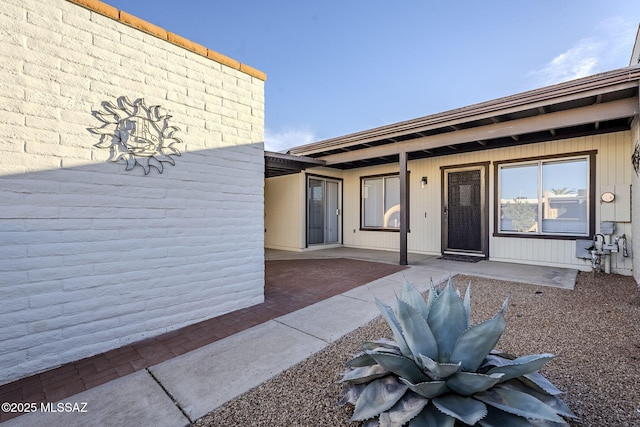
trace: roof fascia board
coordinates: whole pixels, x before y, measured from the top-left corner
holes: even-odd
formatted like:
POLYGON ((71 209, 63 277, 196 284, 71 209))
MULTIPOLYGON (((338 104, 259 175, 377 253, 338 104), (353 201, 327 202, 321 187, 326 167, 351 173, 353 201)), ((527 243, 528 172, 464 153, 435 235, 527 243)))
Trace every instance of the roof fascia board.
POLYGON ((327 166, 360 160, 399 154, 400 151, 412 152, 475 141, 491 139, 558 128, 580 125, 593 122, 610 120, 632 116, 638 114, 638 98, 631 98, 600 104, 595 104, 590 106, 532 117, 503 122, 442 134, 434 135, 396 143, 372 147, 319 157, 327 162, 327 166))
POLYGON ((292 148, 289 153, 296 154, 309 155, 322 152, 328 149, 347 148, 354 145, 403 135, 409 132, 418 132, 461 123, 472 120, 478 120, 516 112, 528 108, 535 108, 616 91, 623 89, 637 86, 637 82, 640 78, 640 67, 625 68, 522 93, 433 115, 398 123, 340 137, 292 148))
MULTIPOLYGON (((398 130, 394 132, 381 132, 368 137, 355 140, 342 144, 330 146, 331 149, 346 148, 365 143, 377 141, 381 139, 389 139, 401 136, 406 135, 408 131, 412 133, 424 132, 438 128, 453 126, 473 120, 480 120, 521 111, 522 107, 513 107, 500 110, 494 110, 489 113, 483 113, 462 118, 456 118, 419 127, 415 127, 408 129, 398 130)), ((533 103, 527 105, 527 109, 543 107, 553 104, 563 102, 594 96, 610 92, 609 88, 605 89, 600 88, 577 95, 569 95, 554 99, 552 103, 547 100, 533 103)), ((634 88, 638 86, 636 82, 619 84, 614 91, 629 88, 634 88)), ((326 151, 328 147, 322 147, 314 150, 304 151, 303 155, 309 155, 326 151)))
POLYGON ((305 163, 316 165, 323 165, 325 164, 324 160, 321 160, 317 158, 295 155, 281 153, 270 151, 264 150, 264 157, 267 159, 305 163))
POLYGON ((630 60, 630 66, 640 64, 640 24, 639 26, 636 35, 636 37, 630 60))

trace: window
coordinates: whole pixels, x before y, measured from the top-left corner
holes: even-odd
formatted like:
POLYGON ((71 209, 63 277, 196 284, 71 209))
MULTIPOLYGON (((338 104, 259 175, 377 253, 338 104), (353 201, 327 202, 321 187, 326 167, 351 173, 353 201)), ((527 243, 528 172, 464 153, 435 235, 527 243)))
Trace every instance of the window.
POLYGON ((383 229, 398 230, 400 227, 400 182, 399 175, 391 176, 366 177, 361 179, 361 199, 362 204, 361 227, 364 229, 383 229))
POLYGON ((591 156, 585 155, 563 158, 543 159, 511 163, 505 163, 497 165, 498 193, 498 215, 497 233, 514 233, 522 235, 585 236, 590 235, 590 219, 591 215, 590 200, 590 170, 591 156))

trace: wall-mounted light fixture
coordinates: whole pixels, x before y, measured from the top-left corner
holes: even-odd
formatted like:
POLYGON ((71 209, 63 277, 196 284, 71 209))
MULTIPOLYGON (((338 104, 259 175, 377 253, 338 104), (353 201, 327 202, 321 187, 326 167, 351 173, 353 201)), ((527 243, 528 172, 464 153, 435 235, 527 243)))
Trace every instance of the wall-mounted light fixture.
POLYGON ((422 177, 420 183, 421 181, 421 188, 424 188, 426 186, 427 182, 427 177, 425 176, 426 177, 422 177))

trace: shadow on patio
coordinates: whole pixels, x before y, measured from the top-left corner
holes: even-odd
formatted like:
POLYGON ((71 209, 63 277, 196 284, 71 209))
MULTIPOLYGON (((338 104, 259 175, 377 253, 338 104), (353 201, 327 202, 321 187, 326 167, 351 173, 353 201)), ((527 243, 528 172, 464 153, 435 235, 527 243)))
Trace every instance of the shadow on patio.
MULTIPOLYGON (((61 366, 57 368, 0 386, 0 400, 11 402, 55 402, 94 387, 157 364, 270 320, 331 297, 406 268, 386 261, 376 262, 359 259, 333 258, 325 254, 324 258, 265 260, 265 302, 185 327, 162 335, 61 366)), ((0 413, 0 423, 20 414, 0 413)))

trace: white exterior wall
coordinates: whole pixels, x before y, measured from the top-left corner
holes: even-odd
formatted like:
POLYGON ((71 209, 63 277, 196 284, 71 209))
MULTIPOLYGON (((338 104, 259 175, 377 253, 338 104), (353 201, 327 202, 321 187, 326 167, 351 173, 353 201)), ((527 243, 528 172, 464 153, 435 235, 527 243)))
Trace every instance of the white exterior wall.
POLYGON ((263 301, 264 271, 263 191, 264 81, 64 0, 4 0, 0 5, 0 70, 0 277, 0 384, 263 301), (108 162, 109 151, 92 146, 100 140, 87 129, 101 125, 91 113, 121 96, 134 100, 141 98, 171 115, 170 124, 180 127, 180 157, 160 175, 154 168, 146 177, 140 167, 127 172, 123 163, 108 162))
MULTIPOLYGON (((639 218, 638 214, 640 211, 640 176, 634 171, 632 171, 632 217, 639 218)), ((632 123, 631 128, 631 143, 629 149, 628 159, 634 152, 635 148, 640 142, 640 122, 637 117, 636 117, 632 123)), ((640 283, 640 257, 633 256, 633 275, 637 283, 640 283)), ((635 239, 630 241, 629 249, 632 255, 636 253, 640 253, 640 240, 636 242, 635 239)), ((632 222, 632 229, 635 236, 640 236, 640 219, 632 222)))
MULTIPOLYGON (((410 172, 409 192, 410 196, 410 232, 408 236, 408 251, 436 255, 441 253, 441 166, 454 166, 482 162, 486 162, 597 150, 596 163, 596 232, 601 218, 599 197, 604 187, 618 186, 623 189, 628 188, 634 176, 629 154, 633 151, 631 131, 607 134, 526 145, 411 161, 407 164, 410 172), (420 181, 424 175, 429 179, 426 188, 421 188, 420 181)), ((489 252, 491 260, 566 267, 590 270, 590 262, 575 257, 575 242, 570 240, 500 237, 493 237, 494 193, 494 163, 489 166, 489 252)), ((399 250, 399 233, 393 232, 360 230, 360 177, 398 172, 398 164, 383 165, 344 171, 344 245, 361 248, 399 250)), ((612 257, 612 272, 630 275, 632 268, 632 257, 624 258, 621 252, 612 257)), ((626 234, 630 244, 634 241, 631 222, 617 222, 615 235, 626 234)), ((636 141, 638 129, 636 125, 635 129, 636 141)), ((634 198, 637 204, 640 196, 634 198)))
POLYGON ((265 179, 265 248, 292 251, 301 251, 314 248, 307 248, 306 239, 306 180, 308 175, 338 179, 342 179, 342 171, 328 168, 316 168, 306 171, 302 171, 298 173, 265 179))
POLYGON ((295 251, 300 251, 305 245, 305 190, 304 173, 299 173, 265 179, 265 248, 295 251))

